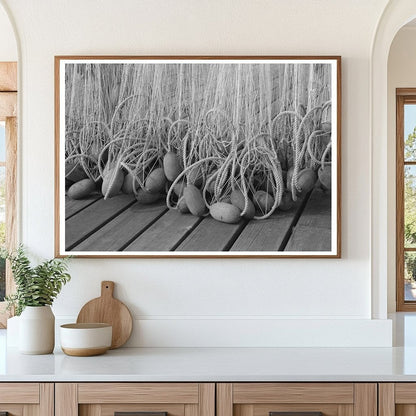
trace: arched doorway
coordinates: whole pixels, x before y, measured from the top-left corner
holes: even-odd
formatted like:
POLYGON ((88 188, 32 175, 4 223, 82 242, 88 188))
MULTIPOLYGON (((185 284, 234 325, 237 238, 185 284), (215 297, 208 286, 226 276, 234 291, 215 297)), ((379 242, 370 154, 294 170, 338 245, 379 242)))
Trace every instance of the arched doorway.
POLYGON ((391 159, 388 155, 389 143, 390 138, 388 134, 388 60, 390 48, 394 38, 401 27, 416 17, 416 3, 412 0, 399 0, 389 3, 380 19, 374 39, 371 57, 371 84, 370 88, 372 153, 371 161, 372 179, 372 225, 371 248, 372 260, 371 264, 372 272, 372 317, 378 319, 385 319, 387 315, 387 304, 388 292, 391 288, 388 282, 395 264, 395 247, 391 224, 395 217, 394 191, 394 173, 392 178, 391 172, 394 168, 391 164, 391 159))

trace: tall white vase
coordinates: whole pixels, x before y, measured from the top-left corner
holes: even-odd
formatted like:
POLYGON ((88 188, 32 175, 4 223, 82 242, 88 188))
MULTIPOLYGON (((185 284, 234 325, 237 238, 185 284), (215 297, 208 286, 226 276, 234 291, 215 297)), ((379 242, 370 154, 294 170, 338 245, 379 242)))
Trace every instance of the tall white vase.
POLYGON ((26 306, 21 315, 19 321, 19 351, 24 354, 48 354, 53 352, 55 335, 55 318, 50 306, 26 306))

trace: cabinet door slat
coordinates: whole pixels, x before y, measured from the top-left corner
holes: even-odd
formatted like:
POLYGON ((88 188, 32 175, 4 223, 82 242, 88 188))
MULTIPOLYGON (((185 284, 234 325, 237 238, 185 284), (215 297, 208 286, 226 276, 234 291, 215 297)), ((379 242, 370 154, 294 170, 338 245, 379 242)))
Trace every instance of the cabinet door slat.
POLYGON ((328 403, 347 404, 354 403, 354 399, 353 384, 349 383, 237 383, 233 385, 233 397, 234 403, 248 404, 265 403, 328 403))
POLYGON ((55 386, 55 416, 78 416, 77 391, 77 384, 71 383, 57 383, 55 386))
POLYGON ((217 416, 233 416, 233 399, 232 395, 233 385, 230 383, 218 383, 216 386, 216 393, 217 403, 216 401, 217 416))
POLYGON ((40 396, 38 383, 0 383, 0 403, 8 403, 31 404, 39 404, 40 396))
POLYGON ((215 383, 200 383, 199 386, 199 416, 215 416, 215 383))
POLYGON ((355 403, 354 416, 377 416, 377 383, 354 383, 354 398, 355 403))
POLYGON ((101 383, 78 383, 78 403, 83 404, 95 403, 99 404, 110 403, 199 403, 199 391, 197 383, 124 383, 113 383, 109 384, 101 383))
POLYGON ((415 404, 416 400, 416 383, 396 383, 395 386, 395 403, 398 404, 415 404))
POLYGON ((379 416, 395 416, 395 383, 381 383, 378 385, 379 391, 378 398, 379 416))

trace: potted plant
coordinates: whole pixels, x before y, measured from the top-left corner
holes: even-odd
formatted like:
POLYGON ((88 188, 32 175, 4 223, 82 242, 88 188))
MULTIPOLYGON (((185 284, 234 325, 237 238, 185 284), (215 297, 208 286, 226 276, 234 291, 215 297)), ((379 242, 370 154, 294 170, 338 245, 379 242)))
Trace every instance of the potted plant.
POLYGON ((26 354, 47 354, 52 352, 54 348, 55 318, 51 309, 51 305, 63 287, 71 279, 68 271, 67 258, 47 260, 36 266, 32 266, 25 252, 23 246, 19 246, 14 252, 3 252, 3 256, 9 260, 16 285, 16 293, 5 297, 9 310, 14 310, 14 314, 19 316, 19 351, 26 354))

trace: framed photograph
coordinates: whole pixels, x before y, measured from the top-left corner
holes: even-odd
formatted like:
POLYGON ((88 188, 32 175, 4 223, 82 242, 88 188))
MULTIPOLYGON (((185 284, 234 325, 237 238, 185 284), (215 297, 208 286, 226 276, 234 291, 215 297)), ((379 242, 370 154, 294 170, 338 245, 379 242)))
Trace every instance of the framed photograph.
POLYGON ((340 257, 341 133, 341 58, 322 56, 311 57, 239 56, 223 57, 175 56, 125 57, 57 56, 55 60, 56 202, 55 235, 56 256, 72 255, 87 257, 340 257))

